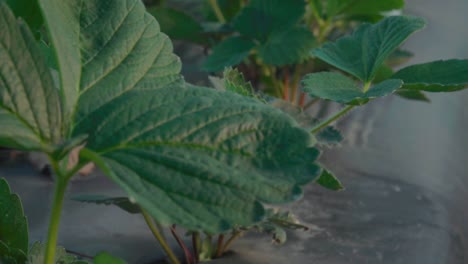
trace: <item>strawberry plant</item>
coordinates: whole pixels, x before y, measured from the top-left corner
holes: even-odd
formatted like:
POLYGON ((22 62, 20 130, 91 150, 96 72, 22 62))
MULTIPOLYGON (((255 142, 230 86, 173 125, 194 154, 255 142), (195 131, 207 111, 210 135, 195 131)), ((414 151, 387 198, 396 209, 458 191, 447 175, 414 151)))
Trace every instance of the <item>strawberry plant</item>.
MULTIPOLYGON (((407 55, 397 49, 411 35, 425 26, 422 18, 403 16, 383 17, 382 12, 403 7, 403 1, 388 0, 380 2, 361 0, 352 5, 343 0, 277 1, 208 1, 210 8, 206 18, 216 19, 219 24, 203 27, 192 21, 188 29, 175 22, 192 19, 179 11, 158 8, 149 9, 171 36, 205 45, 213 40, 218 41, 203 67, 210 71, 224 70, 223 78, 212 78, 217 90, 186 83, 180 73, 181 60, 173 54, 171 41, 160 29, 160 25, 139 0, 39 0, 32 5, 13 1, 0 0, 0 142, 0 146, 26 151, 38 151, 47 154, 54 173, 55 189, 47 242, 28 247, 27 226, 18 197, 12 194, 5 181, 0 180, 0 260, 9 263, 56 263, 83 263, 56 246, 64 196, 70 179, 91 162, 128 193, 128 198, 80 197, 83 201, 116 205, 129 212, 141 214, 173 264, 180 262, 161 233, 161 227, 168 227, 184 251, 187 264, 220 256, 244 231, 255 230, 270 233, 278 243, 286 240, 283 228, 304 229, 290 213, 266 209, 265 205, 289 202, 301 198, 303 186, 313 181, 334 191, 343 188, 335 176, 316 162, 319 155, 318 146, 337 144, 343 137, 331 124, 354 108, 377 98, 397 93, 408 98, 425 99, 423 92, 445 92, 462 90, 468 85, 468 60, 439 61, 409 66, 394 73, 390 66, 407 55), (347 106, 328 118, 319 120, 304 113, 306 93, 310 98, 337 102, 347 106), (176 226, 184 227, 192 237, 192 251, 177 234, 176 226), (273 90, 270 95, 262 93, 250 82, 273 90), (239 65, 239 70, 224 67, 239 65), (253 71, 254 79, 245 78, 253 71)), ((104 253, 95 257, 94 263, 118 263, 122 261, 104 253)))

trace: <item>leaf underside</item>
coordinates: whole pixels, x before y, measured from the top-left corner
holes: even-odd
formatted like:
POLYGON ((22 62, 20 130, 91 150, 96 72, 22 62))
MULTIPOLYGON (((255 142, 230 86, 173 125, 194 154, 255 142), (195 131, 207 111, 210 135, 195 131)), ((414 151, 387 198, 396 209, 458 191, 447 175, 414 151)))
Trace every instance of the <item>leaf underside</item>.
POLYGON ((371 81, 374 77, 378 69, 384 62, 386 58, 412 34, 425 26, 424 19, 413 17, 396 16, 389 17, 374 25, 370 24, 362 24, 352 35, 343 37, 332 43, 327 43, 321 48, 313 50, 312 54, 322 60, 342 70, 351 74, 365 82, 371 81))
POLYGON ((394 78, 403 80, 404 84, 402 89, 414 91, 441 92, 447 92, 456 91, 464 89, 468 86, 468 60, 454 60, 437 61, 409 66, 400 70, 391 77, 394 78))
POLYGON ((385 96, 390 94, 400 88, 403 84, 401 80, 392 79, 384 81, 372 87, 369 91, 365 92, 362 91, 355 81, 341 74, 332 72, 321 72, 307 75, 302 82, 303 86, 303 90, 311 96, 317 97, 341 103, 353 105, 358 105, 367 103, 371 99, 385 96))
POLYGON ((41 5, 48 19, 47 26, 56 49, 61 76, 63 91, 66 111, 74 122, 69 131, 72 137, 88 135, 86 149, 82 150, 81 157, 94 162, 129 194, 130 199, 137 202, 162 224, 177 224, 192 230, 202 230, 213 233, 228 229, 235 225, 247 225, 263 219, 265 213, 262 203, 277 203, 291 201, 301 196, 301 186, 318 177, 320 169, 314 162, 318 155, 312 135, 298 127, 292 119, 280 112, 251 98, 247 98, 231 93, 186 85, 180 75, 181 61, 173 54, 171 41, 160 32, 158 24, 145 10, 141 0, 114 1, 110 0, 68 1, 42 0, 41 5), (62 42, 64 32, 69 32, 62 42))
POLYGON ((0 116, 2 124, 0 135, 0 143, 4 146, 13 147, 25 150, 40 150, 42 145, 49 143, 56 143, 60 140, 61 124, 61 113, 58 92, 55 86, 49 70, 31 33, 26 24, 16 19, 4 2, 0 2, 0 105, 0 116), (14 137, 17 132, 19 137, 14 137))

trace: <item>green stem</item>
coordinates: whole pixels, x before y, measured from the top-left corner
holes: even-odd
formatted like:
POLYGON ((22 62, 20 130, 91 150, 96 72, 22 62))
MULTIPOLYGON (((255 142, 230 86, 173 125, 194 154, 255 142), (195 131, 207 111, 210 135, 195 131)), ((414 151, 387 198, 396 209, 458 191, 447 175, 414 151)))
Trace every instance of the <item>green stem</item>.
POLYGON ((68 182, 64 177, 60 176, 55 161, 55 165, 53 165, 55 173, 57 174, 55 181, 55 188, 51 214, 50 219, 46 247, 44 263, 47 264, 55 264, 55 254, 59 228, 61 212, 63 206, 63 202, 66 189, 68 182))
POLYGON ((166 253, 169 258, 170 262, 173 264, 180 264, 179 260, 177 258, 171 249, 168 245, 167 241, 164 238, 159 231, 157 227, 154 223, 151 217, 146 211, 142 209, 141 211, 146 223, 154 236, 158 241, 163 249, 166 253))
POLYGON ((225 24, 226 22, 225 18, 218 4, 217 0, 209 0, 209 2, 217 18, 221 23, 225 24))
POLYGON ((311 133, 315 134, 335 121, 351 110, 356 106, 352 105, 349 105, 327 119, 316 126, 312 129, 311 133))
POLYGON ((230 247, 234 241, 240 237, 240 236, 244 233, 240 231, 236 231, 226 242, 223 248, 222 252, 225 253, 230 247))

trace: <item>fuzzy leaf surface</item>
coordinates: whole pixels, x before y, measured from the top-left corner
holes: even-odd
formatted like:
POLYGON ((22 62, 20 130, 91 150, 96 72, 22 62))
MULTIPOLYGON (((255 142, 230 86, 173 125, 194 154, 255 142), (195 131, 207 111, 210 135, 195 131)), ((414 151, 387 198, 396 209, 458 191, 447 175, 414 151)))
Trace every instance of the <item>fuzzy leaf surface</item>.
MULTIPOLYGON (((73 66, 68 73, 76 83, 71 84, 76 94, 75 100, 66 100, 73 105, 71 137, 88 135, 86 148, 80 152, 81 157, 94 162, 129 194, 129 198, 135 201, 163 224, 177 224, 192 230, 202 230, 214 233, 228 229, 235 225, 245 225, 262 220, 265 214, 262 203, 274 203, 291 201, 301 196, 302 192, 301 186, 315 179, 320 171, 319 167, 312 162, 318 157, 318 150, 313 147, 314 139, 307 131, 300 129, 291 118, 269 106, 232 93, 185 85, 180 74, 180 61, 172 52, 172 45, 167 36, 161 33, 157 22, 150 14, 146 13, 142 2, 138 0, 113 1, 106 0, 73 1, 41 0, 43 10, 50 9, 48 27, 59 45, 54 44, 58 54, 66 50, 65 58, 75 60, 78 54, 78 71, 73 66), (73 44, 76 49, 60 44, 60 36, 56 32, 71 32, 79 35, 73 44), (70 15, 59 13, 59 7, 70 15)), ((63 63, 59 61, 59 69, 64 72, 63 63)), ((71 37, 66 35, 64 43, 71 37)))
POLYGON ((0 116, 2 124, 0 135, 0 141, 8 146, 26 150, 39 149, 41 144, 56 143, 60 140, 61 114, 58 92, 54 85, 50 72, 40 52, 35 40, 26 24, 17 20, 6 4, 2 1, 0 5, 0 48, 0 116), (17 133, 19 133, 19 138, 10 137, 17 133), (25 139, 24 143, 20 139, 25 139))
POLYGON ((111 177, 118 183, 143 207, 152 213, 161 223, 168 224, 175 223, 193 230, 216 232, 230 228, 233 224, 247 225, 262 219, 265 213, 260 202, 271 203, 291 201, 301 196, 300 186, 314 179, 320 169, 312 162, 318 157, 318 151, 312 147, 315 139, 306 131, 298 128, 291 118, 256 100, 227 92, 223 93, 204 88, 167 87, 151 93, 136 92, 128 95, 125 105, 118 102, 112 109, 120 114, 111 115, 99 129, 91 132, 87 145, 101 156, 102 162, 95 162, 99 165, 105 164, 112 172, 111 177))
POLYGON ((22 205, 18 195, 12 193, 8 184, 4 178, 0 178, 0 216, 1 214, 0 223, 0 240, 3 244, 3 249, 7 248, 11 252, 14 250, 19 250, 27 254, 29 245, 28 244, 28 225, 27 220, 24 214, 22 205))
POLYGON ((402 88, 408 90, 416 90, 432 92, 447 92, 456 91, 464 89, 468 86, 468 60, 457 60, 437 61, 409 66, 402 69, 393 75, 392 78, 403 80, 404 84, 402 88))
POLYGON ((392 79, 384 81, 374 86, 366 92, 362 91, 355 81, 339 73, 327 72, 323 72, 319 73, 308 74, 302 82, 303 86, 303 90, 311 96, 317 97, 341 103, 355 105, 365 104, 371 99, 385 96, 391 94, 402 86, 403 82, 400 80, 392 79))
POLYGON ((378 69, 384 62, 387 57, 407 39, 410 35, 424 27, 425 23, 423 19, 414 17, 397 16, 389 17, 374 25, 370 24, 362 24, 352 35, 343 37, 334 42, 326 43, 323 47, 313 50, 312 54, 322 60, 338 68, 355 76, 365 82, 369 81, 373 79, 378 69))
POLYGON ((276 66, 280 66, 302 62, 308 58, 310 50, 315 46, 315 39, 312 33, 308 29, 300 27, 295 27, 287 30, 274 31, 269 35, 264 43, 258 47, 258 52, 264 63, 276 66))
POLYGON ((223 41, 213 48, 212 53, 208 57, 204 63, 203 68, 207 71, 214 72, 223 70, 225 67, 234 66, 242 62, 249 54, 252 49, 255 45, 253 41, 246 39, 242 37, 231 37, 223 41))

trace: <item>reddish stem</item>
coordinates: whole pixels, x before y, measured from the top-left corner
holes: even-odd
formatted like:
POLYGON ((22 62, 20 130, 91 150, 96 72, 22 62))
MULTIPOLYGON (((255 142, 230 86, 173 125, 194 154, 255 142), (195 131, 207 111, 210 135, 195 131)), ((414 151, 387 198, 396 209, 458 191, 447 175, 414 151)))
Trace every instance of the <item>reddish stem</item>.
POLYGON ((173 236, 176 240, 179 245, 183 250, 185 255, 186 263, 189 264, 195 264, 194 259, 190 251, 187 246, 184 242, 179 236, 176 231, 176 225, 172 225, 170 229, 173 236))
POLYGON ((283 98, 285 101, 289 101, 289 93, 290 95, 289 86, 289 72, 287 68, 285 68, 284 71, 283 89, 283 98))
POLYGON ((305 101, 305 97, 307 95, 303 92, 302 91, 300 97, 299 101, 299 105, 302 109, 304 107, 305 101))

